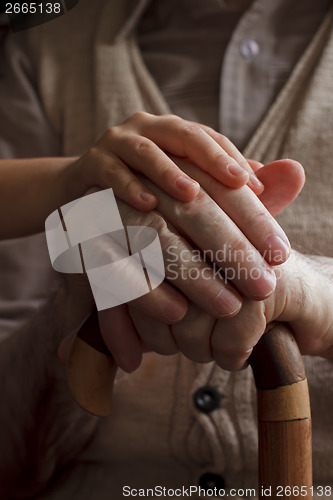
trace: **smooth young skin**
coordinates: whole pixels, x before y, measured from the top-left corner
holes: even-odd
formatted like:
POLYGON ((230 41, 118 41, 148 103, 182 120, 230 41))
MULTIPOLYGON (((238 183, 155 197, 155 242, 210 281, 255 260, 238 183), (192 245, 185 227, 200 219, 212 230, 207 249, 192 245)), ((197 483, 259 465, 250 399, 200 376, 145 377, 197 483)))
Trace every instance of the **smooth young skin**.
POLYGON ((199 184, 179 168, 167 154, 174 154, 188 159, 225 185, 236 189, 247 183, 257 194, 263 191, 263 186, 255 176, 249 164, 228 139, 210 129, 172 115, 154 116, 147 113, 137 113, 122 124, 107 130, 97 143, 80 158, 47 158, 0 161, 0 238, 7 238, 23 236, 43 230, 46 217, 54 210, 63 204, 84 195, 87 190, 95 185, 105 189, 112 187, 116 196, 140 211, 147 211, 156 208, 158 201, 156 196, 136 176, 134 172, 141 173, 171 196, 181 201, 191 201, 198 195, 200 188, 199 184))

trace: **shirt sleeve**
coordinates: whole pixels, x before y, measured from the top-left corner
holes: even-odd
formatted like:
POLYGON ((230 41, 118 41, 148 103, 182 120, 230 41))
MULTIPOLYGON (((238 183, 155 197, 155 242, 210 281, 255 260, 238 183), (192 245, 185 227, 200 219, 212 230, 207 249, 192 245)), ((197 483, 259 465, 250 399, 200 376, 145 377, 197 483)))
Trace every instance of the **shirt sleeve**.
MULTIPOLYGON (((33 73, 33 67, 24 51, 23 37, 18 34, 9 33, 0 49, 0 159, 9 158, 19 158, 53 156, 61 155, 60 139, 52 128, 46 116, 38 94, 33 73)), ((51 266, 46 245, 44 233, 34 236, 12 240, 0 241, 0 341, 23 324, 35 313, 33 312, 45 302, 56 278, 51 266)))
POLYGON ((20 35, 9 33, 6 37, 0 51, 0 158, 14 158, 56 156, 60 155, 60 141, 48 120, 42 106, 35 83, 32 65, 22 47, 22 39, 20 35))

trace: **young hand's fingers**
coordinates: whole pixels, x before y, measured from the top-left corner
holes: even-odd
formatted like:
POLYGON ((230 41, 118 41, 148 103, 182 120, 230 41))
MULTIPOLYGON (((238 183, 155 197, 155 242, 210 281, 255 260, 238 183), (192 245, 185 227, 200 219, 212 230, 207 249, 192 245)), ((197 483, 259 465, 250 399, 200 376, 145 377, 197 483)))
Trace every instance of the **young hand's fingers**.
POLYGON ((231 141, 225 136, 219 133, 211 128, 204 125, 200 125, 206 132, 210 136, 233 158, 244 168, 244 170, 248 172, 249 178, 247 184, 258 196, 264 190, 264 186, 258 178, 254 172, 257 170, 259 162, 253 162, 246 159, 245 158, 231 141))
POLYGON ((104 147, 109 149, 110 154, 114 154, 121 160, 133 169, 143 174, 166 192, 175 198, 181 201, 189 201, 196 197, 200 189, 199 184, 182 171, 153 141, 136 133, 124 131, 120 133, 115 130, 104 136, 104 147))
POLYGON ((265 165, 257 160, 247 159, 247 161, 251 167, 254 172, 256 172, 265 165))
POLYGON ((154 209, 157 204, 157 197, 145 186, 142 183, 120 159, 112 153, 106 152, 101 148, 93 148, 87 153, 77 162, 75 166, 83 175, 84 182, 87 189, 94 185, 104 189, 112 188, 116 196, 135 208, 139 210, 145 211, 154 209))
POLYGON ((171 154, 181 157, 185 157, 189 159, 220 182, 231 188, 239 188, 248 182, 249 176, 247 170, 251 170, 248 164, 246 169, 237 161, 207 133, 201 125, 193 123, 172 115, 169 116, 153 117, 152 116, 142 123, 141 129, 141 133, 152 141, 165 151, 171 154))

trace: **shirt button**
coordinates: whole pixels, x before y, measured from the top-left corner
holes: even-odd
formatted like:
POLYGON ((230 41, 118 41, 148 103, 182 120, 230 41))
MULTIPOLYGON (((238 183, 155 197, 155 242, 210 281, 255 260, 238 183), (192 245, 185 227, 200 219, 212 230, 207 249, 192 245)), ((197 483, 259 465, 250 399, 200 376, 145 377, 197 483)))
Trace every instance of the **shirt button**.
POLYGON ((225 482, 222 476, 212 473, 206 473, 200 477, 199 482, 199 486, 206 491, 212 489, 216 488, 217 491, 225 488, 225 482))
POLYGON ((222 396, 214 387, 206 386, 200 388, 194 393, 193 397, 193 401, 196 408, 203 413, 207 413, 211 412, 219 407, 222 396))
POLYGON ((254 40, 250 39, 246 39, 241 42, 240 47, 240 52, 242 56, 246 59, 252 59, 258 55, 260 50, 259 44, 254 40))

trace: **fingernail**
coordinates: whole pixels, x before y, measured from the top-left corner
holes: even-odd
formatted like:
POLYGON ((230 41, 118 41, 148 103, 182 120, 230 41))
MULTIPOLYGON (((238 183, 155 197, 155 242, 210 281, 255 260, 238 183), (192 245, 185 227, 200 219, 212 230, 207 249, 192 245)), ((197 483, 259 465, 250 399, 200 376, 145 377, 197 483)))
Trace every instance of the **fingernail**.
POLYGON ((235 163, 236 164, 231 164, 227 166, 227 169, 231 175, 236 176, 238 176, 247 172, 239 165, 235 163))
POLYGON ((276 286, 276 276, 273 270, 272 271, 265 269, 261 269, 255 277, 253 277, 252 290, 254 294, 253 298, 258 300, 262 300, 266 298, 272 294, 276 286))
POLYGON ((191 187, 197 187, 200 185, 195 181, 186 177, 182 177, 181 175, 176 181, 176 185, 179 189, 184 190, 188 189, 191 187))
POLYGON ((263 188, 264 186, 262 182, 253 174, 251 175, 250 176, 249 183, 255 188, 263 188))
POLYGON ((290 247, 289 242, 285 241, 279 236, 276 234, 271 234, 266 238, 265 243, 265 257, 269 262, 280 263, 284 262, 288 257, 290 253, 290 247))
POLYGON ((187 307, 185 306, 183 302, 177 300, 173 300, 171 301, 167 301, 164 306, 164 310, 165 316, 168 321, 178 321, 182 319, 185 315, 187 311, 187 307))
POLYGON ((215 310, 219 316, 228 316, 233 314, 237 312, 241 307, 241 302, 237 296, 226 288, 225 288, 220 291, 217 297, 213 301, 213 306, 215 310))
POLYGON ((155 202, 157 201, 157 197, 153 194, 149 192, 145 191, 141 191, 140 194, 140 198, 145 202, 155 202))

